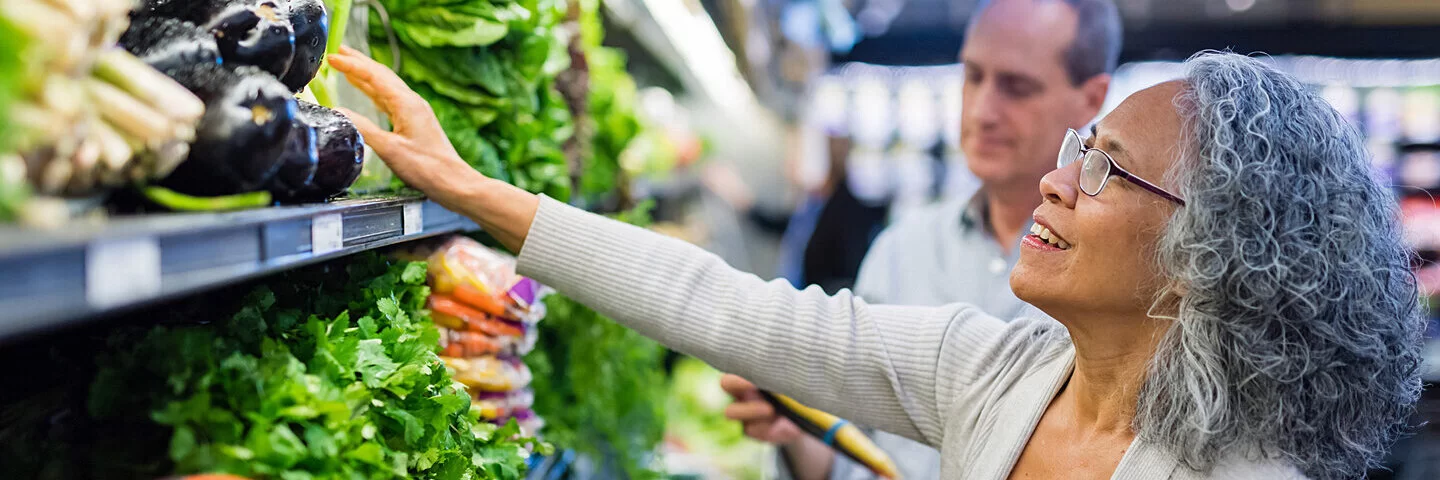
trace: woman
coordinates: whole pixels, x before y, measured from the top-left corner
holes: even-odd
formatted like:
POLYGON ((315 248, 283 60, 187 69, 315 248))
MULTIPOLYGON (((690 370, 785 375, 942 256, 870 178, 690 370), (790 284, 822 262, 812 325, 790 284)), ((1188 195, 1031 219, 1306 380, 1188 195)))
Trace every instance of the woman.
POLYGON ((965 305, 931 308, 868 305, 845 292, 832 296, 742 274, 697 248, 582 212, 480 176, 455 155, 426 104, 385 68, 347 50, 331 62, 392 115, 394 134, 357 118, 369 143, 407 183, 477 222, 519 255, 521 270, 655 339, 818 408, 938 446, 946 478, 1343 478, 1360 476, 1381 457, 1417 400, 1420 329, 1416 289, 1397 230, 1395 204, 1371 177, 1360 138, 1333 110, 1293 79, 1242 55, 1208 54, 1191 59, 1188 78, 1136 93, 1105 118, 1088 138, 1068 132, 1056 169, 1041 181, 1036 235, 1027 236, 1010 283, 1017 296, 1053 316, 1059 323, 1023 320, 1005 323, 965 305))

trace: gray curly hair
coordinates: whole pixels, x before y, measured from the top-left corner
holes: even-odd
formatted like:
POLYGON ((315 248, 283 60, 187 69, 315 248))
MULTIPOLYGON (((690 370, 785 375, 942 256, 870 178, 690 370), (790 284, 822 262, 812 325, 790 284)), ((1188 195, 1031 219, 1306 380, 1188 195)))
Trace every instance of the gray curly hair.
POLYGON ((1376 465, 1405 425, 1422 388, 1419 373, 1422 327, 1417 286, 1397 226, 1398 212, 1390 193, 1374 179, 1360 134, 1323 100, 1293 78, 1249 57, 1208 51, 1190 59, 1186 84, 1175 103, 1186 123, 1187 150, 1170 174, 1188 205, 1177 210, 1163 232, 1156 252, 1166 284, 1156 305, 1173 314, 1173 325, 1160 343, 1138 401, 1135 429, 1145 439, 1169 447, 1189 468, 1205 471, 1231 454, 1290 462, 1314 479, 1359 477, 1376 465))

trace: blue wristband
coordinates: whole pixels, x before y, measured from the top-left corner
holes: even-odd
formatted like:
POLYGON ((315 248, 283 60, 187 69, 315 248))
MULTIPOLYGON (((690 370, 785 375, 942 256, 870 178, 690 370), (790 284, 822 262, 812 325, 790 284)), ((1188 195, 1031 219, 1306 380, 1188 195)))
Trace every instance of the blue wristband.
POLYGON ((849 424, 849 422, 843 419, 839 419, 829 430, 827 430, 822 439, 822 442, 827 445, 833 445, 836 435, 841 428, 849 424))

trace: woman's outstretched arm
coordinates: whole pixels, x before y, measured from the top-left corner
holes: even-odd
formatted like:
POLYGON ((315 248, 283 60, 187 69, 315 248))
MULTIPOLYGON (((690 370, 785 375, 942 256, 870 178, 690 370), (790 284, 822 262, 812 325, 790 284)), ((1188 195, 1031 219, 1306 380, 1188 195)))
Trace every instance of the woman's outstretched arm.
POLYGON ((471 218, 519 255, 520 271, 676 350, 700 358, 722 370, 742 375, 764 388, 790 395, 803 403, 869 425, 937 445, 941 438, 941 413, 956 397, 956 379, 970 384, 992 366, 1002 350, 1005 324, 967 305, 937 308, 870 306, 846 291, 830 297, 817 288, 798 291, 783 281, 768 282, 731 268, 716 256, 690 244, 592 214, 482 176, 457 157, 427 104, 388 69, 353 51, 343 51, 329 60, 388 114, 395 126, 393 133, 352 115, 366 140, 400 178, 448 208, 471 218))

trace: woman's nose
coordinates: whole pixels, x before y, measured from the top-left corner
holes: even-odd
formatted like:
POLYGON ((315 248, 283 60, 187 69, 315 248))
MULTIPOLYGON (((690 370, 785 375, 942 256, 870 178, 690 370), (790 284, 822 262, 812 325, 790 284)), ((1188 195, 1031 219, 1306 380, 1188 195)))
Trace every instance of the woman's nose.
POLYGON ((1080 166, 1082 162, 1078 161, 1054 170, 1042 177, 1039 187, 1045 201, 1062 205, 1067 208, 1074 208, 1080 192, 1077 185, 1080 166))

